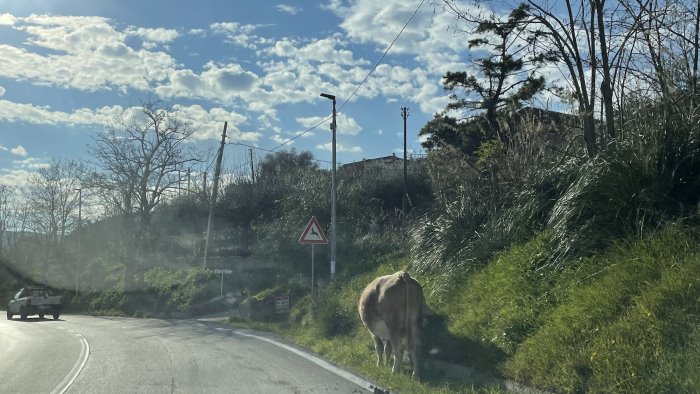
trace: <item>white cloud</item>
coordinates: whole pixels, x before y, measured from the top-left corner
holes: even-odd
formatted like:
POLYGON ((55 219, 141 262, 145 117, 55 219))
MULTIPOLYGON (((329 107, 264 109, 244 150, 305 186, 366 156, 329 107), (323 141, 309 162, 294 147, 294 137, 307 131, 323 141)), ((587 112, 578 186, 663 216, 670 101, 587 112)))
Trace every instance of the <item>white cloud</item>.
POLYGON ((166 40, 173 35, 166 29, 134 29, 123 31, 116 30, 107 18, 95 17, 32 15, 25 18, 16 18, 13 28, 26 32, 28 45, 17 47, 6 45, 0 45, 0 76, 15 79, 27 79, 37 84, 91 91, 116 89, 125 93, 127 89, 150 90, 154 83, 164 80, 168 75, 166 71, 176 67, 176 61, 165 52, 135 49, 127 45, 125 41, 129 33, 147 36, 157 40, 166 40), (53 50, 48 52, 36 48, 53 50))
MULTIPOLYGON (((70 112, 55 111, 48 107, 41 107, 30 104, 22 104, 0 99, 0 121, 13 122, 24 122, 34 124, 59 125, 103 126, 115 124, 117 117, 121 114, 139 110, 135 107, 123 108, 118 105, 101 107, 96 109, 80 108, 70 112)), ((219 139, 224 121, 229 122, 228 133, 230 138, 248 141, 257 141, 262 134, 251 132, 241 133, 237 127, 247 121, 247 117, 243 115, 217 107, 206 109, 199 105, 174 105, 171 110, 176 113, 179 119, 190 123, 195 130, 193 139, 219 139)))
MULTIPOLYGON (((279 120, 275 107, 282 104, 318 101, 318 91, 333 91, 339 98, 349 97, 370 70, 371 62, 355 55, 350 48, 351 42, 340 34, 314 39, 303 39, 285 37, 273 39, 256 35, 263 26, 230 22, 213 23, 209 26, 211 33, 224 35, 229 43, 256 50, 259 60, 256 65, 261 71, 252 72, 250 68, 234 63, 225 64, 209 62, 199 71, 185 68, 167 53, 153 49, 178 38, 179 33, 174 29, 134 27, 116 28, 114 22, 106 18, 39 15, 12 19, 13 28, 26 32, 30 46, 18 47, 0 44, 0 77, 29 80, 33 83, 88 91, 115 90, 126 93, 133 89, 145 92, 154 92, 162 98, 185 98, 211 100, 220 104, 238 104, 256 113, 262 126, 272 129, 279 120), (142 46, 134 48, 127 41, 127 37, 142 37, 142 46), (36 47, 53 50, 49 52, 35 50, 36 47)), ((446 100, 440 88, 438 71, 442 69, 419 66, 410 68, 392 65, 386 59, 351 100, 381 96, 389 100, 410 100, 419 103, 422 111, 432 113, 443 109, 446 100)), ((343 125, 339 122, 339 131, 353 133, 360 131, 356 124, 343 125)), ((349 23, 355 16, 344 12, 344 27, 352 32, 349 23)), ((426 66, 438 51, 424 52, 426 66)), ((188 34, 204 35, 204 29, 191 29, 188 34)), ((389 7, 373 7, 387 14, 389 7)), ((442 56, 440 62, 455 60, 442 56)), ((372 29, 386 29, 388 34, 389 27, 376 27, 372 29)), ((367 42, 379 43, 378 39, 367 42)))
POLYGON ((285 144, 285 146, 289 146, 293 145, 296 141, 289 141, 289 138, 286 138, 278 134, 274 134, 269 138, 273 141, 278 145, 285 144))
POLYGON ((202 37, 206 37, 206 30, 199 28, 193 28, 188 31, 187 34, 202 37))
POLYGON ((0 169, 0 185, 17 186, 21 186, 27 184, 29 177, 33 172, 27 170, 21 169, 0 169))
MULTIPOLYGON (((362 148, 358 146, 347 147, 338 143, 336 143, 336 150, 337 152, 360 153, 362 152, 362 148)), ((316 146, 316 149, 328 151, 332 151, 332 143, 327 143, 325 144, 320 144, 316 146)))
POLYGON ((286 37, 278 41, 272 46, 265 50, 268 54, 283 58, 295 58, 302 60, 342 65, 368 65, 369 61, 362 59, 355 59, 352 51, 342 48, 349 44, 338 36, 332 36, 312 41, 306 44, 295 39, 286 37))
POLYGON ((4 13, 0 14, 0 25, 5 25, 10 26, 14 24, 16 20, 16 18, 12 15, 8 13, 4 13))
POLYGON ((180 35, 175 29, 158 28, 152 28, 134 27, 132 26, 126 30, 126 33, 130 35, 141 37, 144 41, 156 43, 167 43, 172 41, 180 35))
POLYGON ((0 86, 0 96, 3 96, 6 91, 6 89, 4 87, 0 86))
POLYGON ((17 146, 9 150, 12 154, 24 157, 26 157, 28 153, 24 147, 20 145, 17 146))
POLYGON ((303 10, 301 7, 297 7, 285 4, 279 4, 274 7, 280 12, 287 13, 291 15, 295 15, 303 10))
MULTIPOLYGON (((363 128, 352 118, 342 113, 338 113, 336 117, 338 134, 357 135, 363 128)), ((320 117, 304 117, 296 118, 297 123, 304 127, 309 128, 318 124, 329 117, 320 117)), ((318 125, 318 128, 326 130, 330 130, 330 119, 327 123, 318 125)))
POLYGON ((30 157, 25 159, 12 161, 14 165, 19 168, 26 169, 37 170, 35 169, 45 168, 49 166, 49 159, 43 158, 38 158, 30 157))
POLYGON ((238 64, 218 65, 210 61, 204 67, 204 71, 197 75, 189 69, 171 70, 168 78, 168 82, 157 87, 154 91, 161 97, 183 97, 207 99, 222 103, 227 103, 236 98, 252 98, 256 89, 260 84, 260 78, 254 73, 244 69, 238 64))
POLYGON ((274 42, 274 40, 261 37, 252 33, 256 30, 267 25, 242 24, 235 22, 218 22, 210 25, 210 30, 215 34, 221 34, 225 36, 227 42, 239 46, 250 49, 258 49, 259 46, 264 45, 269 45, 274 42))

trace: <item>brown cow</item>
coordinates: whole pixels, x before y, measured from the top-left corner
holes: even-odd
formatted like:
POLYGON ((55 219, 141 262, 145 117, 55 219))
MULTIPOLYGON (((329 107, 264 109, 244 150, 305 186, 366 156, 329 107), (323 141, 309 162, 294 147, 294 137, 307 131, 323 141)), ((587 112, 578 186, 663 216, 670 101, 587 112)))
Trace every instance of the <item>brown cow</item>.
POLYGON ((361 295, 358 307, 359 313, 364 325, 370 332, 374 340, 377 354, 377 366, 383 365, 382 354, 386 354, 386 362, 388 365, 390 354, 394 355, 393 373, 399 372, 405 345, 410 353, 413 363, 413 377, 419 376, 422 319, 424 315, 430 314, 430 310, 425 303, 424 297, 421 285, 406 272, 400 271, 390 275, 382 276, 375 279, 365 288, 361 295))

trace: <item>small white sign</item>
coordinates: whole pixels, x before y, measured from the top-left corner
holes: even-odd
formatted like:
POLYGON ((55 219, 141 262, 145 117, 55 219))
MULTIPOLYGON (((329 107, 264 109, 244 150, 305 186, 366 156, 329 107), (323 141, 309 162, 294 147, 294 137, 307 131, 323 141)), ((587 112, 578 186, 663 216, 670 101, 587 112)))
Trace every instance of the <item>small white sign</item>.
POLYGON ((285 295, 286 296, 281 296, 275 297, 275 305, 276 313, 284 313, 289 312, 290 308, 289 296, 285 295))

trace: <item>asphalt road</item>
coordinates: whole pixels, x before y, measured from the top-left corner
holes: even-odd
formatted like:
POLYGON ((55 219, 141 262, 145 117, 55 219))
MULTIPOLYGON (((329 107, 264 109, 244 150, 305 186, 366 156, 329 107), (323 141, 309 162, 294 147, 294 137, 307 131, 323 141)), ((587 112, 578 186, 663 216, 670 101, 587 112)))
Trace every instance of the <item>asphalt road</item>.
POLYGON ((4 319, 5 312, 1 310, 0 331, 0 393, 286 393, 361 393, 371 390, 369 383, 323 360, 264 334, 238 329, 208 321, 143 319, 65 315, 58 321, 44 320, 32 316, 26 321, 4 319))

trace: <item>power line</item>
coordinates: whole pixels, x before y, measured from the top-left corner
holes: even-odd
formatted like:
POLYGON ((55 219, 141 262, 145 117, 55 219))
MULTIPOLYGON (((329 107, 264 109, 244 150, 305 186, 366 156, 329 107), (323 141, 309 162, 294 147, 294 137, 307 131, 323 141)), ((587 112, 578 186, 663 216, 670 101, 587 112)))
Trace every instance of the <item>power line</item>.
POLYGON ((332 115, 324 119, 319 122, 313 126, 307 129, 293 137, 283 142, 272 149, 272 151, 274 151, 287 144, 291 142, 305 134, 313 130, 322 124, 326 122, 332 118, 332 115))
POLYGON ((349 97, 339 106, 338 111, 342 109, 347 102, 354 96, 359 89, 368 79, 384 58, 408 25, 417 13, 420 8, 425 0, 422 0, 421 2, 406 22, 397 35, 386 49, 382 55, 369 72, 362 81, 355 89, 349 97))
MULTIPOLYGON (((425 0, 421 0, 420 4, 416 8, 412 14, 395 37, 379 59, 370 70, 358 86, 354 90, 348 98, 337 108, 339 112, 357 92, 368 79, 385 57, 408 25, 421 7, 425 0)), ((311 131, 332 118, 332 116, 329 116, 318 123, 275 147, 271 150, 275 150, 291 142, 305 134, 311 131)))
MULTIPOLYGON (((230 142, 226 144, 235 145, 237 145, 246 147, 258 150, 273 153, 275 153, 278 152, 273 149, 267 149, 258 147, 251 145, 246 144, 237 142, 230 142)), ((310 159, 313 161, 325 163, 331 163, 331 161, 322 160, 318 159, 310 159)))

